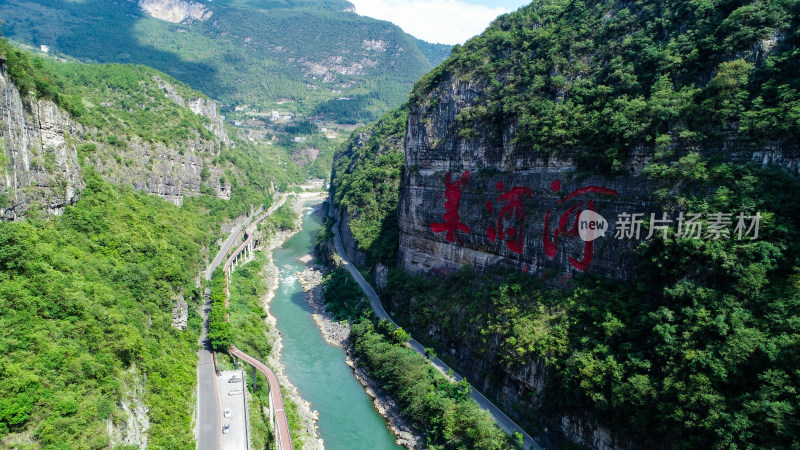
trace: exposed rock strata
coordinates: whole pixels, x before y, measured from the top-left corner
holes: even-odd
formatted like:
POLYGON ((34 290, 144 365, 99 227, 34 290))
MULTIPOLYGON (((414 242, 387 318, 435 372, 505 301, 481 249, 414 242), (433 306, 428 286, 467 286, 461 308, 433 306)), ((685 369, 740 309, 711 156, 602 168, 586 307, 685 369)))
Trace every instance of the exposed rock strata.
POLYGON ((76 148, 67 141, 67 136, 81 133, 84 129, 73 121, 52 102, 46 100, 30 101, 22 96, 16 86, 12 84, 6 74, 4 67, 0 64, 0 163, 0 220, 15 220, 33 203, 39 203, 48 214, 60 215, 66 206, 74 203, 83 184, 76 148))
MULTIPOLYGON (((448 272, 468 264, 480 270, 498 267, 541 275, 552 269, 565 278, 582 271, 616 279, 630 279, 635 261, 631 250, 640 241, 614 238, 616 220, 621 213, 643 213, 648 220, 651 213, 661 214, 653 196, 655 186, 642 172, 654 152, 653 148, 635 148, 622 168, 626 174, 603 175, 579 172, 576 158, 578 149, 545 155, 515 141, 516 129, 512 126, 497 130, 490 124, 478 123, 467 137, 460 133, 459 116, 470 108, 479 107, 485 81, 456 79, 444 79, 428 96, 410 106, 404 147, 406 168, 400 190, 399 221, 400 230, 399 265, 410 273, 448 272), (544 236, 554 239, 554 230, 560 217, 574 205, 594 201, 596 211, 609 221, 609 232, 594 242, 591 264, 581 270, 571 260, 583 261, 584 243, 580 238, 562 235, 557 239, 555 256, 548 256, 545 251, 544 236), (451 183, 468 173, 459 196, 452 204, 460 222, 467 226, 452 234, 433 231, 432 224, 443 224, 447 206, 445 176, 451 173, 451 183), (500 209, 511 203, 498 197, 515 187, 530 189, 529 194, 522 197, 523 208, 511 210, 498 228, 500 209), (598 186, 613 190, 617 194, 581 193, 570 199, 562 200, 567 194, 588 186, 598 186), (501 229, 506 231, 513 227, 515 236, 498 237, 501 229), (507 245, 510 240, 520 245, 516 251, 507 245), (545 220, 550 210, 549 229, 545 231, 545 220)), ((705 153, 721 152, 734 159, 777 165, 792 173, 800 173, 800 150, 773 145, 757 145, 731 137, 713 147, 696 149, 705 153)), ((690 149, 674 148, 677 154, 690 149)), ((569 218, 570 229, 575 218, 569 218)))
POLYGON ((208 20, 214 13, 201 3, 183 0, 139 0, 139 5, 141 9, 151 16, 158 19, 173 23, 179 23, 191 20, 204 21, 208 20))
POLYGON ((60 215, 66 206, 75 202, 84 186, 78 150, 82 144, 94 144, 97 150, 85 156, 84 164, 88 164, 107 180, 118 185, 129 185, 138 190, 159 196, 177 205, 181 205, 185 196, 199 196, 201 183, 205 183, 219 198, 230 199, 231 187, 222 181, 225 168, 210 161, 219 154, 222 145, 230 144, 215 102, 202 97, 185 99, 178 94, 174 86, 156 76, 157 81, 167 97, 173 101, 209 119, 206 126, 215 135, 215 139, 207 140, 195 137, 174 146, 146 142, 132 135, 122 147, 112 147, 98 130, 84 127, 51 101, 34 99, 21 94, 8 77, 4 66, 0 66, 0 164, 0 211, 0 220, 15 221, 32 205, 37 205, 47 214, 60 215), (203 182, 203 168, 208 170, 208 178, 203 182))

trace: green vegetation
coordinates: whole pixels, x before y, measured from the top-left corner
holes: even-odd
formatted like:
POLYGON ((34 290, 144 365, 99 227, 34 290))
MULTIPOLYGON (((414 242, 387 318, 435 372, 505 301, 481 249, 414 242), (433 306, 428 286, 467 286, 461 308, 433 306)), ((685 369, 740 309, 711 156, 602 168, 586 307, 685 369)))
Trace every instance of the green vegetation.
POLYGON ((276 231, 289 231, 298 229, 299 225, 296 214, 292 205, 293 199, 289 198, 286 203, 276 210, 273 213, 267 220, 271 226, 276 231))
POLYGON ((183 153, 186 147, 200 147, 196 154, 202 164, 200 197, 186 198, 185 202, 208 210, 210 215, 220 219, 232 218, 248 213, 251 205, 270 205, 272 187, 285 191, 290 184, 302 183, 308 174, 290 159, 291 148, 255 144, 238 138, 233 130, 228 129, 231 145, 225 145, 221 138, 208 131, 209 120, 168 98, 168 91, 184 100, 207 99, 204 95, 157 71, 143 66, 112 64, 94 64, 66 63, 47 58, 35 57, 25 51, 14 48, 8 40, 0 40, 0 54, 6 54, 9 75, 21 91, 29 90, 39 97, 51 99, 67 110, 74 119, 88 128, 81 134, 67 137, 76 145, 81 166, 95 166, 104 176, 114 179, 123 165, 146 178, 153 170, 153 157, 145 168, 138 162, 132 167, 131 161, 140 157, 135 140, 166 145, 169 152, 183 153), (230 200, 216 199, 216 191, 207 185, 211 180, 211 167, 225 173, 217 180, 232 190, 230 200))
MULTIPOLYGON (((230 280, 230 298, 229 303, 230 325, 232 326, 233 342, 239 349, 261 361, 266 362, 272 350, 272 340, 269 335, 269 326, 265 321, 267 314, 263 306, 263 297, 268 289, 266 277, 262 276, 262 270, 268 259, 266 252, 257 252, 254 260, 240 266, 232 274, 230 280)), ((271 448, 275 438, 270 430, 268 413, 263 410, 269 407, 269 390, 267 380, 258 373, 254 390, 251 377, 247 386, 252 396, 249 402, 249 409, 255 448, 271 448)), ((303 432, 297 407, 292 400, 290 394, 282 390, 282 394, 293 442, 300 449, 307 436, 303 432)), ((277 210, 273 215, 283 210, 286 215, 291 214, 291 225, 296 226, 298 218, 291 208, 285 205, 277 210)), ((268 234, 275 231, 267 230, 268 234)))
POLYGON ((0 366, 0 443, 22 432, 40 447, 103 447, 109 445, 106 419, 117 425, 127 417, 117 404, 124 399, 135 400, 134 387, 144 385, 143 401, 149 410, 148 444, 156 448, 195 448, 191 428, 192 397, 196 381, 196 347, 200 320, 194 312, 202 297, 192 281, 202 266, 201 246, 212 239, 216 225, 196 207, 178 208, 158 198, 135 193, 129 188, 111 186, 94 173, 84 173, 86 187, 76 205, 67 207, 62 217, 46 221, 32 217, 26 222, 0 224, 0 350, 4 353, 0 366), (190 304, 190 328, 182 332, 172 326, 171 308, 176 297, 182 294, 190 304))
MULTIPOLYGON (((230 293, 230 319, 233 330, 235 346, 245 352, 264 362, 272 350, 272 342, 268 335, 269 327, 265 321, 267 314, 262 305, 262 298, 268 288, 265 279, 260 274, 267 257, 264 252, 259 252, 256 259, 237 268, 231 276, 230 293)), ((265 377, 244 362, 244 367, 249 376, 247 386, 251 396, 248 403, 253 440, 253 447, 258 448, 273 448, 274 438, 269 421, 269 415, 263 411, 269 408, 269 386, 265 377), (257 376, 254 390, 252 375, 257 376)))
POLYGON ((266 377, 258 371, 254 371, 251 366, 245 365, 244 367, 248 374, 247 385, 248 392, 250 396, 248 399, 248 411, 250 430, 250 434, 252 441, 252 447, 259 449, 269 449, 274 447, 274 436, 270 425, 269 410, 269 386, 266 377), (253 386, 253 376, 257 377, 253 386))
MULTIPOLYGON (((296 164, 278 165, 278 159, 289 160, 285 149, 254 145, 233 137, 229 147, 205 128, 209 121, 168 98, 162 84, 184 99, 206 98, 164 74, 138 65, 84 65, 34 57, 2 40, 0 46, 14 83, 38 97, 52 100, 87 127, 84 134, 66 137, 69 145, 75 145, 86 186, 75 205, 67 207, 62 217, 45 220, 34 205, 21 223, 0 223, 0 307, 5 311, 1 318, 0 349, 4 355, 0 368, 0 447, 22 440, 47 448, 97 448, 120 444, 113 441, 129 417, 120 404, 133 411, 142 403, 149 419, 148 444, 154 448, 194 448, 191 419, 196 378, 196 345, 202 322, 196 310, 204 300, 193 282, 217 236, 222 222, 272 202, 272 185, 284 190, 306 176, 296 164), (123 165, 146 174, 154 168, 152 158, 147 167, 134 167, 135 139, 168 145, 167 152, 188 151, 189 144, 198 144, 203 196, 185 198, 181 208, 123 186, 115 187, 102 179, 116 176, 109 168, 123 165), (172 306, 181 295, 189 302, 188 330, 172 328, 172 306), (231 189, 231 200, 220 199, 207 183, 214 180, 231 189), (98 175, 93 165, 109 172, 98 175)), ((224 322, 224 279, 218 270, 212 281, 211 339, 215 348, 226 350, 233 336, 230 325, 224 322)), ((40 164, 51 166, 56 162, 46 154, 40 164)))
POLYGON ((403 147, 407 118, 407 113, 401 109, 387 114, 380 120, 369 126, 355 131, 347 143, 337 150, 332 173, 332 192, 334 205, 350 215, 350 230, 360 250, 365 251, 371 264, 379 262, 393 266, 398 245, 399 233, 397 221, 397 209, 400 183, 404 164, 403 147))
POLYGON ((54 60, 34 56, 26 51, 17 49, 4 39, 0 41, 0 54, 6 55, 8 69, 11 80, 23 94, 31 92, 37 97, 52 100, 83 125, 98 129, 120 130, 121 134, 108 134, 107 143, 113 146, 124 146, 133 134, 148 142, 161 142, 167 145, 174 145, 196 137, 205 140, 214 140, 213 134, 205 127, 209 120, 174 102, 167 99, 162 86, 169 86, 183 99, 207 98, 174 79, 153 69, 143 66, 111 64, 97 65, 58 62, 54 60))
POLYGON ((37 98, 41 98, 51 100, 70 113, 73 117, 80 117, 85 110, 79 98, 59 92, 58 87, 50 77, 45 67, 45 61, 41 58, 33 58, 30 53, 15 48, 5 39, 0 39, 0 55, 5 57, 9 77, 23 95, 32 94, 37 98))
POLYGON ((441 60, 450 47, 420 42, 390 23, 344 12, 345 2, 230 0, 205 4, 212 13, 210 20, 176 24, 154 19, 142 11, 135 2, 110 3, 104 0, 65 1, 61 0, 40 0, 30 3, 15 0, 0 4, 0 14, 4 20, 3 29, 8 37, 36 46, 46 43, 54 51, 87 61, 146 64, 169 74, 231 107, 243 104, 264 111, 274 108, 351 123, 373 120, 402 102, 417 79, 441 60), (280 100, 290 100, 278 106, 280 100))
POLYGON ((289 158, 282 149, 276 149, 271 146, 253 144, 237 139, 232 139, 233 145, 223 149, 219 157, 215 158, 211 162, 227 168, 225 178, 232 191, 229 201, 215 197, 213 190, 198 197, 186 197, 183 202, 200 206, 208 210, 209 215, 223 219, 237 217, 248 214, 253 205, 262 205, 267 209, 273 202, 272 186, 281 191, 286 191, 291 184, 303 183, 305 175, 300 167, 294 164, 278 165, 279 160, 289 158))
POLYGON ((666 149, 670 146, 717 148, 729 137, 748 143, 792 143, 800 120, 800 80, 796 75, 796 62, 800 56, 798 28, 800 1, 715 1, 649 0, 596 2, 535 0, 532 4, 496 20, 486 32, 455 48, 447 61, 422 78, 413 91, 411 104, 432 107, 440 93, 449 89, 448 83, 456 77, 476 82, 482 92, 460 116, 461 138, 482 137, 502 146, 502 132, 512 126, 517 130, 513 138, 518 146, 543 154, 577 151, 582 168, 606 173, 619 171, 634 147, 666 149))
MULTIPOLYGON (((632 279, 626 282, 579 277, 572 288, 554 290, 528 275, 493 272, 477 274, 465 269, 442 280, 392 273, 384 296, 397 321, 423 340, 433 328, 443 335, 424 343, 447 359, 450 348, 467 347, 473 363, 506 371, 480 374, 481 380, 496 386, 504 378, 534 364, 546 366, 547 382, 543 392, 528 392, 539 411, 511 411, 529 423, 558 428, 541 414, 586 416, 642 447, 697 448, 796 448, 800 413, 800 372, 798 322, 800 315, 800 202, 800 180, 780 170, 737 162, 740 155, 772 145, 793 150, 800 118, 800 82, 798 78, 800 1, 613 1, 588 3, 575 0, 536 0, 530 5, 496 20, 487 32, 454 49, 447 61, 417 82, 407 109, 418 111, 423 122, 455 80, 472 83, 478 95, 451 126, 454 139, 477 140, 486 148, 503 148, 505 138, 513 138, 518 152, 575 157, 581 170, 617 177, 634 148, 653 158, 644 172, 658 186, 654 194, 658 210, 762 214, 758 240, 657 238, 638 246, 632 279)), ((371 200, 383 183, 369 183, 347 159, 334 164, 335 201, 359 213, 364 207, 357 201, 347 201, 347 184, 359 179, 358 195, 371 200)), ((368 227, 356 222, 351 228, 359 244, 394 227, 373 219, 368 227)), ((350 146, 339 151, 346 158, 359 153, 350 146)), ((385 217, 397 213, 387 207, 385 217)))
POLYGON ((481 409, 470 397, 471 389, 465 381, 453 383, 436 370, 426 359, 404 344, 409 335, 385 321, 378 324, 379 333, 373 323, 365 319, 351 326, 351 336, 353 353, 370 374, 399 402, 404 413, 417 428, 425 432, 428 449, 463 448, 498 449, 510 447, 509 439, 497 426, 489 414, 481 409))
POLYGON ((371 313, 368 302, 363 291, 354 279, 349 274, 346 270, 340 267, 336 269, 326 276, 322 284, 324 292, 324 299, 326 306, 326 310, 332 314, 336 320, 347 320, 353 322, 357 321, 362 315, 371 313))
POLYGON ((213 349, 218 352, 227 352, 232 342, 233 334, 233 330, 228 320, 228 314, 225 302, 225 295, 226 283, 224 273, 221 268, 217 268, 212 275, 210 298, 212 302, 212 307, 209 316, 209 327, 208 338, 213 349))
POLYGON ((231 277, 229 313, 234 337, 234 342, 237 348, 262 360, 266 360, 266 356, 272 351, 272 344, 267 334, 269 327, 265 322, 267 315, 262 304, 262 298, 268 288, 265 280, 260 275, 267 258, 264 252, 258 252, 256 259, 236 268, 231 277))
MULTIPOLYGON (((547 409, 571 413, 587 410, 600 423, 647 446, 664 445, 676 448, 792 448, 796 443, 800 412, 796 394, 800 389, 797 324, 800 319, 800 268, 796 256, 800 250, 800 180, 779 170, 695 157, 669 168, 659 162, 650 166, 651 176, 661 181, 663 205, 683 205, 696 212, 739 211, 762 214, 759 240, 701 240, 676 238, 650 240, 638 249, 640 263, 630 284, 587 277, 578 279, 576 289, 552 290, 528 275, 493 273, 478 275, 466 269, 442 281, 413 277, 394 272, 386 291, 396 317, 418 336, 426 336, 430 327, 444 330, 447 340, 428 343, 443 355, 454 344, 469 347, 474 356, 511 373, 534 360, 551 368, 542 403, 547 409)), ((537 422, 537 416, 532 411, 527 420, 537 422)))
POLYGON ((479 448, 494 449, 510 447, 511 443, 486 412, 481 410, 470 397, 470 386, 464 381, 456 383, 450 381, 440 373, 422 356, 406 345, 411 337, 406 331, 384 320, 375 323, 366 317, 374 317, 362 290, 345 269, 338 268, 327 276, 323 284, 323 295, 327 310, 339 320, 348 320, 351 324, 350 349, 370 375, 400 403, 403 413, 427 439, 427 448, 479 448))
POLYGON ((208 100, 205 96, 170 77, 153 69, 143 66, 111 64, 100 64, 62 63, 47 59, 35 58, 44 63, 43 68, 53 81, 55 90, 62 93, 70 93, 70 98, 75 99, 76 105, 66 108, 84 125, 97 129, 124 130, 124 134, 108 134, 109 144, 123 147, 131 136, 137 136, 146 142, 160 142, 168 146, 180 145, 191 139, 214 141, 215 135, 205 127, 210 125, 210 120, 167 98, 166 89, 174 89, 174 94, 187 101, 197 99, 208 100))

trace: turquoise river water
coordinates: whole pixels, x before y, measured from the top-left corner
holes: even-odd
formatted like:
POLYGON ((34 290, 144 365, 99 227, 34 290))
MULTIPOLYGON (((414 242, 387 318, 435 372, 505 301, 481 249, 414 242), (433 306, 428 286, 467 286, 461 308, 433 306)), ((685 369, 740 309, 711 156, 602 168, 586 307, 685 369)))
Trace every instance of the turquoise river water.
POLYGON ((365 449, 373 450, 402 448, 394 442, 394 438, 385 421, 374 408, 371 398, 365 393, 362 386, 355 378, 352 371, 345 363, 345 350, 327 344, 312 318, 305 294, 297 281, 296 272, 303 270, 306 266, 297 259, 313 252, 314 236, 321 226, 320 219, 305 207, 302 223, 302 230, 289 239, 279 248, 274 251, 273 259, 280 272, 280 284, 270 307, 272 313, 277 319, 277 326, 282 334, 283 347, 281 361, 285 368, 285 373, 298 390, 300 395, 311 403, 312 409, 319 411, 318 428, 326 449, 333 450, 365 449))

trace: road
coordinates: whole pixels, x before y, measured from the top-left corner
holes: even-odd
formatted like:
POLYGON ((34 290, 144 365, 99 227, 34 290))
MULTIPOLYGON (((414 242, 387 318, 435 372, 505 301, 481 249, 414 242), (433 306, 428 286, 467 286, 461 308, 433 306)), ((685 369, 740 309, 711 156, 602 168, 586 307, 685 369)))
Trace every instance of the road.
MULTIPOLYGON (((289 430, 288 421, 284 409, 279 381, 273 371, 268 367, 256 359, 248 355, 231 344, 231 354, 248 363, 264 374, 268 381, 270 389, 270 397, 272 401, 277 429, 276 429, 279 442, 279 450, 289 450, 294 448, 289 430)), ((283 194, 281 200, 276 204, 271 207, 263 214, 259 216, 245 228, 246 240, 236 249, 228 259, 223 267, 226 279, 225 300, 225 306, 228 307, 229 293, 227 288, 228 282, 227 278, 230 272, 229 268, 238 254, 249 245, 252 239, 254 229, 261 221, 268 217, 278 208, 283 205, 288 197, 288 194, 283 194)))
MULTIPOLYGON (((220 440, 222 423, 215 369, 213 361, 213 354, 207 339, 208 325, 208 316, 211 306, 209 297, 210 291, 206 289, 205 296, 206 302, 203 309, 203 327, 199 342, 201 348, 198 352, 198 389, 197 450, 219 450, 221 446, 220 440)), ((231 231, 228 237, 223 243, 220 249, 206 270, 205 279, 210 280, 213 273, 223 260, 242 231, 242 225, 236 225, 231 231)))
POLYGON ((217 379, 217 383, 220 396, 220 402, 223 413, 222 424, 229 427, 229 433, 222 434, 221 445, 222 450, 239 450, 248 448, 248 439, 246 425, 246 404, 243 392, 245 388, 244 383, 245 378, 243 370, 233 370, 229 371, 223 371, 217 379), (224 411, 229 411, 229 416, 225 417, 224 411), (235 382, 229 382, 234 378, 239 380, 235 382), (232 393, 238 389, 238 394, 232 393))
POLYGON ((203 312, 204 325, 199 342, 201 347, 198 351, 198 389, 197 450, 220 450, 220 434, 221 428, 216 376, 212 353, 207 338, 208 325, 207 316, 211 306, 210 301, 206 292, 206 302, 203 312))
MULTIPOLYGON (((333 226, 335 246, 337 252, 341 258, 344 267, 355 279, 370 299, 371 307, 379 319, 385 319, 398 326, 385 311, 378 296, 372 287, 350 261, 343 247, 339 233, 338 222, 333 226)), ((542 450, 541 446, 527 433, 480 392, 470 385, 473 399, 477 402, 479 406, 490 413, 501 428, 508 434, 518 432, 523 435, 525 447, 537 450, 542 450)), ((451 370, 442 360, 435 356, 431 363, 444 374, 451 370)), ((425 356, 425 347, 412 338, 408 344, 418 353, 425 356)), ((462 377, 453 371, 453 376, 456 381, 462 381, 462 377)))

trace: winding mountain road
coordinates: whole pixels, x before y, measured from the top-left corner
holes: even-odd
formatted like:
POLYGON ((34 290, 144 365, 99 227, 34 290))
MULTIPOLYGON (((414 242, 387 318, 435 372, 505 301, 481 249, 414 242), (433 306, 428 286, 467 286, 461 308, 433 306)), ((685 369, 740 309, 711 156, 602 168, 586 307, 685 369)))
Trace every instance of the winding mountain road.
MULTIPOLYGON (((198 389, 197 450, 217 450, 221 448, 220 438, 221 426, 221 417, 219 403, 219 395, 216 380, 216 374, 211 346, 207 339, 208 325, 208 316, 211 306, 209 289, 206 289, 205 296, 206 302, 203 309, 203 327, 199 342, 201 347, 198 351, 198 389)), ((210 280, 213 272, 217 268, 233 245, 241 230, 241 225, 237 225, 232 230, 206 271, 205 280, 210 280)))
MULTIPOLYGON (((343 247, 338 228, 339 224, 338 219, 333 228, 336 251, 342 259, 342 265, 355 279, 369 298, 371 306, 378 318, 387 320, 396 326, 398 326, 385 311, 378 296, 372 287, 350 261, 343 247)), ((508 434, 516 432, 522 434, 525 447, 537 450, 542 450, 541 446, 527 433, 480 392, 470 385, 472 398, 477 402, 479 406, 490 413, 501 428, 508 434)), ((435 367, 445 374, 452 369, 437 357, 434 357, 432 363, 435 367)), ((425 356, 425 347, 412 338, 408 343, 417 353, 425 356)), ((460 381, 464 378, 452 371, 453 377, 456 381, 460 381)))
MULTIPOLYGON (((294 448, 285 411, 279 382, 274 372, 266 365, 235 347, 231 344, 230 353, 251 365, 263 374, 269 383, 271 403, 276 423, 276 431, 278 450, 290 450, 294 448)), ((229 300, 228 281, 231 266, 236 259, 252 242, 253 232, 258 224, 269 216, 277 209, 284 204, 289 195, 283 194, 280 201, 250 223, 244 230, 246 239, 230 256, 223 267, 226 285, 225 292, 225 305, 227 309, 229 300)))
MULTIPOLYGON (((200 340, 201 348, 198 352, 198 391, 197 450, 220 450, 221 420, 219 394, 216 381, 216 373, 213 361, 213 352, 207 339, 208 323, 208 313, 210 309, 209 290, 206 289, 206 302, 203 312, 204 325, 200 340)), ((241 225, 235 226, 206 271, 206 280, 210 280, 213 273, 241 235, 245 234, 245 240, 231 255, 225 262, 223 269, 226 278, 225 303, 227 308, 229 296, 227 285, 230 267, 236 258, 252 241, 253 231, 257 225, 285 203, 288 195, 284 194, 280 201, 247 225, 243 231, 241 225)), ((273 371, 265 365, 232 345, 231 353, 251 365, 264 374, 268 381, 277 424, 277 431, 279 450, 291 450, 293 446, 281 395, 280 385, 273 371)))

